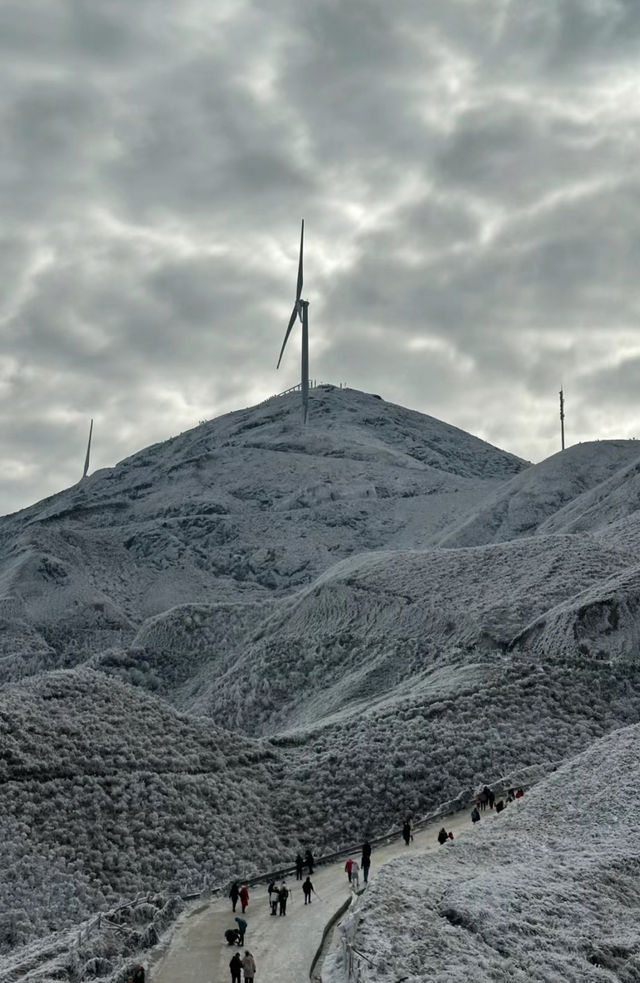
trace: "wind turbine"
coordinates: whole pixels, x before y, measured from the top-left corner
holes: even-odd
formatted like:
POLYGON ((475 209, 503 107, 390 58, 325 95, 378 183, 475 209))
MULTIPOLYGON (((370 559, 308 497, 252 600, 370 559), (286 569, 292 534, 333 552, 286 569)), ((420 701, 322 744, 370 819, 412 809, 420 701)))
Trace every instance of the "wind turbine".
POLYGON ((90 428, 87 449, 82 479, 86 478, 88 472, 90 460, 91 442, 92 438, 93 422, 93 417, 90 423, 90 428))
POLYGON ((308 408, 309 374, 308 314, 309 302, 301 299, 301 295, 303 283, 303 255, 304 223, 302 219, 296 297, 276 368, 279 367, 288 339, 297 317, 299 317, 302 325, 301 387, 303 416, 303 425, 307 422, 308 408))

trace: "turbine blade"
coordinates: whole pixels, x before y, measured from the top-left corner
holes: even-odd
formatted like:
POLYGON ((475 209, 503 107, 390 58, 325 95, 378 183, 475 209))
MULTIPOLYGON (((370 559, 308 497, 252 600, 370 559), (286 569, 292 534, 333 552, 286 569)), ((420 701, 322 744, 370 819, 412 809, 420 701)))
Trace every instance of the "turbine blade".
POLYGON ((303 284, 303 251, 304 229, 304 219, 302 220, 300 245, 299 262, 297 282, 296 302, 300 300, 303 284))
POLYGON ((90 461, 91 444, 93 425, 93 419, 91 419, 90 426, 89 436, 84 467, 83 472, 83 478, 86 477, 88 472, 90 461))
POLYGON ((290 334, 298 314, 297 301, 294 305, 288 326, 286 332, 280 354, 277 365, 278 369, 290 334))

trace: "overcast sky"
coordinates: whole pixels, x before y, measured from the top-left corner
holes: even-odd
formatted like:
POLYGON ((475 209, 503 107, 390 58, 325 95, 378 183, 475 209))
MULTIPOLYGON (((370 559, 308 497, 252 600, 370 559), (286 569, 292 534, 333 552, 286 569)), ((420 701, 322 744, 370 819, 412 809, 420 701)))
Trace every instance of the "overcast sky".
POLYGON ((278 372, 274 369, 294 296, 300 217, 306 219, 305 292, 310 304, 312 377, 358 388, 441 418, 530 460, 539 460, 558 450, 558 389, 565 384, 568 441, 640 435, 640 68, 640 4, 635 0, 72 0, 3 0, 0 4, 0 318, 0 514, 24 506, 77 480, 82 469, 89 417, 96 417, 94 468, 111 465, 146 445, 297 383, 299 376, 299 331, 278 372))

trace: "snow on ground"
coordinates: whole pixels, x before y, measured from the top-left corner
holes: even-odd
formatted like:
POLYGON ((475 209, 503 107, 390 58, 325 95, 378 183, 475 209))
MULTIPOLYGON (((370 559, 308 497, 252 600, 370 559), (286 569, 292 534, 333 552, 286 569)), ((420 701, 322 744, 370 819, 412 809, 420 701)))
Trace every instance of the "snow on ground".
POLYGON ((575 445, 522 472, 488 496, 476 512, 443 533, 437 541, 444 546, 475 546, 543 533, 580 531, 587 532, 597 529, 637 509, 639 503, 637 489, 629 500, 626 487, 631 479, 637 484, 637 469, 640 465, 640 444, 634 440, 608 440, 575 445), (620 495, 613 494, 620 486, 620 495))
MULTIPOLYGON (((433 856, 394 861, 384 866, 342 932, 361 956, 354 956, 360 967, 359 983, 395 981, 401 977, 414 981, 544 983, 596 981, 626 983, 640 978, 640 930, 638 924, 638 898, 640 894, 640 816, 637 793, 640 777, 640 725, 614 732, 562 766, 515 807, 510 806, 490 823, 481 822, 469 833, 433 856)), ((344 983, 348 980, 340 942, 325 965, 323 983, 344 983)))
POLYGON ((447 424, 362 393, 325 387, 312 391, 309 426, 301 429, 297 394, 215 419, 166 442, 145 449, 111 469, 100 470, 76 486, 0 521, 0 610, 15 638, 15 660, 0 666, 0 680, 16 679, 33 671, 75 665, 112 646, 127 647, 141 622, 180 603, 267 600, 309 583, 337 560, 359 551, 397 545, 422 545, 527 464, 447 424))
POLYGON ((0 880, 0 953, 47 933, 69 927, 125 898, 162 887, 178 892, 201 887, 205 876, 214 884, 230 877, 241 857, 246 874, 255 873, 287 854, 288 840, 280 825, 280 797, 271 793, 278 779, 279 753, 270 746, 214 728, 210 722, 180 717, 170 706, 87 669, 50 673, 0 688, 0 836, 2 843, 2 876, 0 880))
MULTIPOLYGON (((311 905, 304 905, 300 882, 289 876, 286 882, 291 893, 286 916, 273 918, 269 913, 265 883, 251 888, 250 904, 245 917, 248 923, 245 945, 253 954, 257 964, 257 979, 282 983, 301 983, 308 978, 312 961, 321 942, 324 928, 333 915, 352 894, 344 869, 345 857, 338 862, 317 868, 311 877, 315 892, 311 905)), ((193 910, 183 917, 165 952, 151 970, 151 983, 172 983, 177 979, 189 983, 226 979, 229 972, 228 963, 236 948, 228 946, 223 939, 225 929, 235 927, 230 901, 224 897, 208 904, 196 903, 193 910)), ((374 883, 381 865, 393 858, 438 850, 437 833, 443 824, 457 836, 470 828, 469 810, 433 822, 415 836, 413 843, 407 848, 401 839, 373 850, 370 883, 374 883)), ((352 856, 359 862, 361 852, 355 851, 352 856)))
POLYGON ((36 506, 0 520, 0 780, 5 808, 0 825, 6 848, 0 891, 0 946, 7 949, 86 917, 142 890, 173 890, 288 861, 300 839, 323 853, 398 823, 406 812, 418 816, 506 770, 567 757, 610 730, 639 719, 640 677, 636 661, 640 599, 635 543, 624 535, 636 525, 634 442, 608 441, 573 449, 533 468, 457 429, 363 393, 328 388, 313 391, 310 427, 302 431, 296 394, 215 420, 149 449, 36 506), (3 923, 18 903, 26 915, 3 923), (433 546, 452 527, 448 547, 433 546))
MULTIPOLYGON (((251 733, 270 733, 295 724, 309 724, 349 705, 355 713, 361 700, 382 698, 410 679, 415 686, 420 676, 438 666, 444 653, 476 654, 506 649, 517 635, 561 603, 581 596, 591 588, 597 598, 600 583, 627 571, 632 558, 596 542, 570 537, 543 537, 514 543, 466 550, 432 550, 360 554, 333 567, 312 586, 271 606, 258 632, 254 621, 246 635, 238 637, 233 657, 223 638, 218 648, 214 627, 206 619, 191 627, 188 639, 178 636, 178 611, 172 612, 172 624, 159 655, 164 664, 166 651, 212 653, 218 671, 202 674, 192 709, 221 721, 227 719, 251 733), (221 663, 220 648, 224 649, 226 666, 221 663)), ((151 665, 156 661, 152 640, 146 651, 151 665)))
POLYGON ((575 536, 541 536, 509 543, 463 550, 380 551, 358 555, 332 567, 313 584, 285 599, 249 604, 220 604, 177 607, 147 622, 124 653, 108 652, 92 664, 166 696, 180 708, 210 715, 221 724, 228 722, 251 733, 274 733, 285 727, 310 725, 346 708, 358 713, 362 700, 382 700, 407 683, 420 686, 446 656, 447 663, 514 647, 554 661, 586 655, 605 645, 610 657, 628 654, 636 634, 636 556, 594 540, 575 536), (615 604, 618 620, 614 628, 611 613, 615 604))

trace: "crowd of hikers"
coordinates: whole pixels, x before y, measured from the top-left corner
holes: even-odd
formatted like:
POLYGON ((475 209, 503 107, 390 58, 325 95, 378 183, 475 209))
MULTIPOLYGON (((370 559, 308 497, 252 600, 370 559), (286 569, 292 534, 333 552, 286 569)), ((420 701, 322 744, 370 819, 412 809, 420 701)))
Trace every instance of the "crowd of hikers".
POLYGON ((506 800, 503 798, 497 799, 492 789, 485 785, 483 789, 475 796, 475 800, 474 807, 471 813, 471 819, 474 824, 480 821, 481 817, 480 813, 486 810, 487 806, 497 813, 501 812, 506 807, 507 803, 515 801, 523 796, 524 792, 522 787, 515 787, 507 788, 505 792, 506 800))
MULTIPOLYGON (((295 860, 296 881, 302 881, 301 887, 305 905, 312 903, 312 895, 318 896, 311 879, 314 869, 315 861, 311 850, 307 849, 304 855, 298 853, 295 860), (307 878, 303 880, 306 867, 307 878)), ((256 970, 255 960, 250 950, 246 950, 243 958, 238 951, 229 962, 232 983, 253 983, 256 970)), ((285 879, 277 884, 275 879, 268 884, 267 895, 271 916, 284 917, 287 913, 287 907, 291 894, 285 879)), ((345 866, 350 884, 356 892, 359 888, 359 873, 361 869, 365 885, 368 881, 372 848, 367 839, 362 846, 361 865, 349 858, 345 866)), ((248 924, 244 917, 235 915, 236 928, 228 928, 224 933, 225 940, 229 946, 244 947, 248 924)), ((249 906, 250 897, 248 887, 235 881, 230 888, 229 897, 234 915, 239 903, 243 916, 249 906)))
MULTIPOLYGON (((471 819, 474 824, 481 819, 480 813, 489 808, 499 812, 505 808, 505 804, 523 796, 523 788, 509 788, 505 790, 506 802, 503 798, 497 799, 492 789, 485 785, 475 798, 471 819)), ((372 847, 366 839, 362 846, 360 863, 351 857, 347 859, 344 867, 350 887, 357 893, 360 888, 360 873, 364 884, 368 884, 372 847)), ((312 894, 317 896, 311 878, 315 863, 311 850, 307 849, 304 855, 298 853, 295 860, 296 881, 300 881, 305 905, 312 903, 312 894), (308 874, 303 881, 305 868, 308 874)), ((255 958, 248 949, 243 956, 236 952, 229 963, 232 983, 254 983, 256 968, 255 958)), ((291 895, 285 879, 278 884, 275 879, 268 884, 267 893, 271 916, 284 917, 287 913, 287 905, 291 895)), ((237 928, 228 928, 224 934, 228 946, 244 947, 248 924, 244 917, 236 915, 237 928)), ((231 886, 229 897, 234 915, 239 902, 243 916, 249 906, 249 891, 247 886, 234 882, 231 886)), ((402 828, 402 836, 407 847, 413 840, 411 820, 407 818, 402 828)), ((442 826, 437 835, 438 844, 442 845, 454 839, 454 834, 442 826)), ((131 981, 131 983, 145 983, 141 981, 131 981)))

